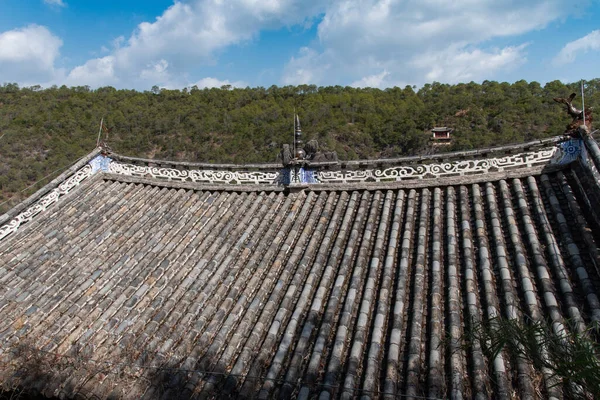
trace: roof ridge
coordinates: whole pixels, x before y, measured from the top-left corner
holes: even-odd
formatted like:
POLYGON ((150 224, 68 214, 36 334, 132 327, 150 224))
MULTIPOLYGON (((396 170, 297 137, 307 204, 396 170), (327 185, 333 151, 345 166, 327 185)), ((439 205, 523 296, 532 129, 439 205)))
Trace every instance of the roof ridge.
MULTIPOLYGON (((458 151, 428 155, 406 156, 401 157, 334 161, 318 162, 314 162, 306 161, 306 165, 310 167, 349 166, 362 166, 366 164, 382 164, 413 163, 421 161, 425 161, 446 160, 454 158, 462 158, 501 152, 515 152, 521 150, 527 150, 533 148, 538 148, 558 143, 565 140, 565 135, 559 135, 548 138, 541 139, 520 143, 489 147, 479 149, 458 151)), ((282 168, 282 163, 248 163, 244 164, 226 163, 212 163, 168 160, 126 156, 115 152, 110 152, 110 157, 115 160, 127 162, 136 165, 145 164, 151 166, 180 166, 184 169, 214 169, 233 170, 256 169, 260 170, 267 169, 282 168)))
POLYGON ((57 187, 84 166, 101 153, 103 149, 98 147, 75 162, 65 171, 24 200, 16 205, 5 213, 0 216, 0 226, 4 225, 9 220, 13 218, 25 209, 40 199, 49 192, 57 187))

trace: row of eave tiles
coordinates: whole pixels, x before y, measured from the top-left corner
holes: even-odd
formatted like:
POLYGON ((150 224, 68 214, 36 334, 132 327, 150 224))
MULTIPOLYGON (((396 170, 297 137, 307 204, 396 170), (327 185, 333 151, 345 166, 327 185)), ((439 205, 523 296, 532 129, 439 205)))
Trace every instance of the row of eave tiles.
POLYGON ((0 354, 2 382, 33 389, 50 396, 72 397, 78 392, 104 397, 146 398, 201 397, 357 398, 428 396, 432 398, 533 398, 539 395, 561 397, 561 388, 527 363, 510 360, 505 354, 488 361, 477 341, 465 346, 465 321, 484 322, 493 317, 547 319, 557 326, 583 331, 590 322, 600 320, 600 304, 596 292, 596 242, 586 222, 574 176, 569 170, 545 176, 452 187, 380 191, 284 193, 245 193, 190 191, 94 178, 0 245, 0 354))

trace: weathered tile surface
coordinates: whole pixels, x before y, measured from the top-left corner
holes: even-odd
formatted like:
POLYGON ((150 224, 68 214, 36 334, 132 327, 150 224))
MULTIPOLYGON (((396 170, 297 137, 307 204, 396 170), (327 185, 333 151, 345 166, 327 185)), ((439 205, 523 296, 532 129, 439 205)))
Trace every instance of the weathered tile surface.
POLYGON ((52 396, 74 397, 78 395, 131 398, 215 397, 302 398, 393 398, 397 395, 459 398, 562 397, 561 389, 546 370, 537 371, 526 362, 510 360, 502 352, 494 360, 486 359, 481 343, 464 341, 467 329, 498 316, 514 319, 547 319, 555 330, 584 328, 600 318, 597 265, 599 233, 588 214, 593 212, 570 168, 545 175, 461 185, 376 190, 324 190, 287 194, 281 191, 205 191, 115 180, 113 175, 88 180, 57 205, 0 244, 0 381, 52 396))

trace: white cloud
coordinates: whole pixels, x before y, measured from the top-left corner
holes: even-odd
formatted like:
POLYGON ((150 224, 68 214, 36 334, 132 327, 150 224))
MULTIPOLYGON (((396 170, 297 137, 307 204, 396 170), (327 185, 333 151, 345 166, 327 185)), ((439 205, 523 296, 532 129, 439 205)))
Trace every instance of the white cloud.
POLYGON ((369 0, 365 1, 341 0, 333 3, 327 11, 318 29, 319 38, 326 45, 334 45, 345 50, 350 54, 358 54, 367 47, 390 49, 389 45, 401 45, 403 49, 419 48, 424 44, 444 48, 447 43, 467 42, 476 43, 495 37, 516 35, 542 28, 548 23, 564 15, 564 6, 559 0, 534 0, 525 2, 512 0, 496 1, 469 0, 458 2, 435 0, 409 0, 400 2, 391 0, 369 0))
MULTIPOLYGON (((114 51, 107 57, 111 57, 111 73, 103 75, 106 79, 106 84, 117 82, 121 86, 144 88, 156 84, 157 72, 153 67, 164 61, 168 67, 169 82, 160 82, 166 85, 175 86, 185 81, 189 69, 214 62, 215 52, 229 46, 253 40, 261 30, 276 29, 286 26, 303 23, 318 13, 322 6, 318 0, 310 0, 302 2, 297 0, 196 0, 188 2, 176 2, 152 22, 142 22, 128 39, 120 38, 113 44, 114 51)), ((74 83, 80 78, 85 76, 88 82, 91 78, 85 71, 102 63, 103 57, 86 63, 75 68, 69 76, 69 81, 74 83)), ((159 76, 166 78, 166 68, 159 76)), ((102 79, 95 79, 97 84, 102 84, 102 79)))
POLYGON ((65 84, 72 86, 81 86, 86 85, 94 87, 111 85, 115 85, 118 81, 115 75, 115 59, 113 55, 90 60, 83 65, 75 68, 71 70, 66 79, 65 84))
POLYGON ((578 54, 596 50, 600 50, 600 30, 596 30, 591 32, 587 35, 574 41, 568 43, 562 48, 553 61, 555 65, 562 65, 574 62, 578 54))
POLYGON ((350 86, 357 87, 369 87, 378 88, 385 87, 386 78, 391 74, 388 71, 384 69, 381 73, 367 76, 350 84, 350 86))
MULTIPOLYGON (((318 22, 317 37, 311 45, 301 48, 286 64, 281 71, 280 84, 333 84, 386 87, 390 85, 421 84, 433 80, 445 82, 492 79, 500 72, 522 64, 526 56, 526 49, 517 36, 544 27, 549 23, 568 16, 561 0, 465 0, 459 1, 423 0, 176 0, 154 21, 141 23, 128 37, 121 36, 102 47, 97 57, 75 67, 67 74, 55 67, 62 41, 45 28, 33 26, 0 34, 13 36, 0 43, 0 76, 21 82, 27 78, 38 83, 51 81, 59 84, 101 86, 106 85, 143 89, 156 85, 163 87, 185 87, 198 78, 189 74, 201 72, 203 66, 214 65, 222 49, 256 40, 261 32, 293 26, 308 26, 318 22), (499 48, 492 47, 491 39, 510 37, 514 42, 499 48), (10 63, 2 62, 2 53, 12 53, 10 63), (15 57, 27 57, 27 61, 15 61, 15 57), (26 68, 37 68, 34 74, 26 68)), ((565 46, 563 59, 574 59, 576 54, 597 48, 599 33, 595 32, 565 46)), ((226 82, 213 78, 203 78, 206 84, 226 82)), ((64 0, 44 0, 56 4, 65 4, 64 0)))
POLYGON ((433 79, 445 82, 452 82, 465 79, 493 79, 494 73, 521 64, 525 56, 525 46, 519 44, 497 49, 491 48, 487 42, 494 38, 513 37, 538 29, 543 29, 549 22, 566 17, 564 5, 560 0, 532 0, 527 2, 514 0, 487 1, 475 0, 453 1, 431 0, 339 0, 330 2, 318 27, 319 43, 293 57, 283 71, 282 82, 293 81, 300 68, 303 75, 313 77, 314 84, 344 84, 349 81, 358 86, 370 83, 379 87, 400 82, 412 84, 422 84, 433 79), (312 66, 305 62, 299 67, 299 60, 305 60, 305 53, 311 53, 312 66), (328 72, 323 71, 322 65, 329 65, 328 72), (428 64, 424 60, 435 60, 436 64, 428 64), (382 70, 388 72, 379 79, 382 70))
POLYGON ((456 83, 482 79, 501 69, 509 69, 517 67, 526 61, 524 50, 527 44, 488 51, 483 51, 477 48, 470 50, 456 46, 450 46, 446 51, 432 52, 417 55, 412 59, 411 64, 418 69, 424 72, 426 81, 443 81, 449 83, 456 83))
POLYGON ((45 4, 52 5, 50 6, 66 7, 67 4, 62 1, 64 0, 43 0, 45 4))
POLYGON ((329 64, 320 62, 325 57, 314 50, 307 47, 302 47, 299 52, 298 57, 293 57, 284 69, 283 80, 283 85, 292 85, 309 84, 322 81, 329 68, 329 64))
POLYGON ((167 82, 170 80, 170 75, 168 69, 169 64, 166 60, 162 59, 153 63, 149 63, 146 68, 142 70, 140 75, 141 79, 148 81, 167 82))
POLYGON ((239 88, 247 87, 248 86, 245 82, 241 81, 234 81, 232 82, 228 80, 220 80, 216 78, 211 77, 202 78, 202 79, 190 85, 190 87, 195 86, 201 89, 204 88, 218 88, 229 85, 229 86, 239 88))
POLYGON ((60 71, 55 68, 55 62, 60 54, 60 48, 63 43, 61 39, 51 33, 46 27, 37 25, 29 25, 29 26, 0 33, 0 79, 17 82, 23 85, 44 82, 48 82, 54 79, 60 71))

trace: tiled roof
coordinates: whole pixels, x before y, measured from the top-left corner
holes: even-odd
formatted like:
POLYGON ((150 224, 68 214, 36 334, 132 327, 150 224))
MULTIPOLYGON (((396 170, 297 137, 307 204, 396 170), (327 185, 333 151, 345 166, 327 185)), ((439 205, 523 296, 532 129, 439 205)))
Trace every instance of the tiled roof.
POLYGON ((233 186, 169 181, 150 176, 127 176, 104 172, 90 176, 0 242, 0 362, 0 383, 48 396, 109 398, 239 397, 278 398, 366 398, 389 397, 468 398, 561 397, 561 390, 546 372, 501 353, 494 359, 487 359, 480 342, 465 340, 474 325, 500 316, 513 319, 549 320, 554 326, 583 331, 592 321, 600 321, 598 231, 597 201, 599 192, 592 159, 549 167, 523 167, 473 176, 439 177, 409 181, 308 185, 297 190, 270 185, 233 186))

